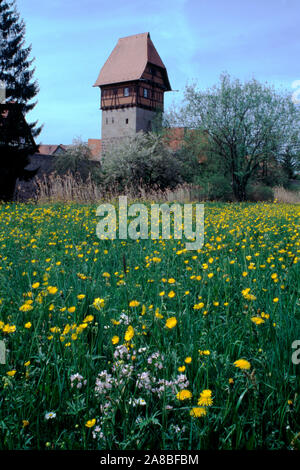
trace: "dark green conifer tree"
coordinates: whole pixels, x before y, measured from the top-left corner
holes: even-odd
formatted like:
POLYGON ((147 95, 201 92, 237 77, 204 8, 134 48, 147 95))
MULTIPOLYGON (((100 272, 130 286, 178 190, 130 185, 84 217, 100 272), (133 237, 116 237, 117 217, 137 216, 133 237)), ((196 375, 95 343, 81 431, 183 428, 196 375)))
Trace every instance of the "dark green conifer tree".
MULTIPOLYGON (((6 95, 7 101, 14 101, 20 104, 24 115, 34 108, 38 101, 32 101, 39 91, 38 82, 32 78, 36 69, 32 65, 35 58, 30 58, 31 46, 25 47, 25 24, 18 13, 15 0, 0 0, 0 79, 6 86, 6 95)), ((38 127, 37 122, 29 123, 34 138, 41 133, 42 126, 38 127)))

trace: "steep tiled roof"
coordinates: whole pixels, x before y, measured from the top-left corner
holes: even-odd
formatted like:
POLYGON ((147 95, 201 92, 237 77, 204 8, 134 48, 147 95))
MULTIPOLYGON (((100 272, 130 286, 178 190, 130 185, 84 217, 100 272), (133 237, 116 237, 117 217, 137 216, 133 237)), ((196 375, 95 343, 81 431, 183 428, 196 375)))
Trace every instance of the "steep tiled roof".
POLYGON ((110 84, 136 80, 140 80, 148 62, 163 69, 165 73, 166 85, 169 90, 171 90, 166 69, 162 61, 151 40, 149 33, 144 33, 121 38, 119 39, 117 44, 103 66, 95 83, 94 86, 100 86, 110 84))

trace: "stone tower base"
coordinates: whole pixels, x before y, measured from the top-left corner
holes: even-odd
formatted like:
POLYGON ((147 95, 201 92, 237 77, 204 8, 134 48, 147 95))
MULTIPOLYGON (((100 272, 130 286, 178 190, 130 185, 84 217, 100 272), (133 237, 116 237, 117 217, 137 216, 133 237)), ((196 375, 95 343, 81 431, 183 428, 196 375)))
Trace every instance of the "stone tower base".
POLYGON ((151 130, 151 124, 156 115, 157 112, 137 107, 127 107, 118 109, 104 110, 102 112, 102 138, 103 140, 115 138, 132 137, 138 132, 142 130, 147 132, 151 130))

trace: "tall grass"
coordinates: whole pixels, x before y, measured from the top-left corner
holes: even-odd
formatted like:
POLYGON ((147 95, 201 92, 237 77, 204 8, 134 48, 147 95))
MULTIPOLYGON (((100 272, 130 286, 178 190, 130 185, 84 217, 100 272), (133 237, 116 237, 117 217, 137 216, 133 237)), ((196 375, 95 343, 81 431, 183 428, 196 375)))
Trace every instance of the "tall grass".
MULTIPOLYGON (((39 203, 54 202, 67 202, 71 201, 79 203, 93 203, 105 200, 115 200, 120 194, 118 190, 114 188, 105 188, 100 185, 95 183, 90 177, 84 182, 80 176, 76 177, 69 173, 61 176, 52 172, 50 175, 35 179, 36 190, 36 198, 39 203)), ((182 184, 172 190, 171 189, 161 190, 157 188, 146 188, 142 185, 137 184, 135 187, 131 186, 127 186, 124 192, 127 196, 129 200, 139 199, 144 201, 155 200, 165 202, 177 201, 180 202, 189 202, 204 197, 200 187, 189 184, 182 184)))
POLYGON ((298 191, 292 191, 288 190, 283 187, 279 186, 281 187, 275 187, 274 190, 274 197, 278 202, 285 203, 295 204, 300 203, 300 192, 298 191))

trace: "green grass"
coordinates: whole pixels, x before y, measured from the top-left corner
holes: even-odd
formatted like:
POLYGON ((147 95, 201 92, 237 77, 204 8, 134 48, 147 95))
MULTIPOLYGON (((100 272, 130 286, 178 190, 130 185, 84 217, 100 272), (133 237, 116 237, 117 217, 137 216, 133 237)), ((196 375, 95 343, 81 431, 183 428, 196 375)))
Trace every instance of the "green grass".
POLYGON ((0 449, 163 449, 167 450, 228 449, 291 449, 300 447, 299 365, 292 363, 292 342, 300 338, 299 205, 265 204, 211 204, 205 204, 205 241, 201 251, 186 251, 184 241, 172 240, 99 240, 96 235, 96 207, 72 204, 38 205, 0 204, 0 338, 6 345, 6 364, 0 364, 0 449), (211 390, 212 405, 197 405, 202 390, 211 390), (250 362, 250 369, 242 370, 233 365, 239 358, 250 362), (180 401, 178 393, 181 389, 191 391, 192 397, 180 401), (204 408, 205 416, 191 417, 191 409, 204 408), (166 326, 167 319, 174 317, 177 322, 171 329, 166 326), (55 412, 55 418, 45 419, 47 412, 55 412), (129 326, 133 329, 131 338, 125 337, 129 326), (98 298, 105 302, 101 308, 94 301, 98 298), (256 317, 263 321, 258 325, 251 319, 256 317), (72 379, 75 374, 80 374, 82 380, 72 379))

